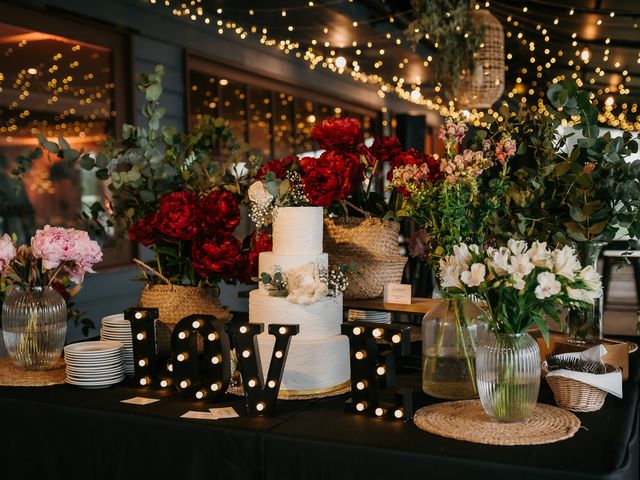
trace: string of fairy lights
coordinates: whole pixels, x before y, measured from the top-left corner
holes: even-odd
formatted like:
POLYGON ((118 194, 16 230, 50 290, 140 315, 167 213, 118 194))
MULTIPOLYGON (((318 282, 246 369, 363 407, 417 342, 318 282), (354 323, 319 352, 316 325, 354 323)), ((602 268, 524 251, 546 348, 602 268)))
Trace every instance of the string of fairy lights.
MULTIPOLYGON (((310 70, 323 69, 342 75, 348 75, 355 81, 376 86, 380 98, 393 93, 404 100, 447 116, 456 111, 455 104, 440 97, 441 85, 435 85, 433 94, 424 88, 422 77, 409 78, 401 72, 409 70, 410 62, 409 58, 391 59, 388 53, 391 46, 409 45, 402 33, 382 33, 359 30, 357 40, 337 45, 327 37, 333 27, 326 25, 296 25, 292 22, 280 22, 280 26, 260 25, 260 14, 279 14, 283 18, 288 18, 288 14, 316 8, 353 3, 353 0, 311 1, 284 8, 274 7, 222 7, 209 12, 201 0, 180 1, 166 0, 148 0, 151 5, 167 8, 174 16, 211 26, 219 35, 231 34, 243 40, 252 39, 305 62, 310 70), (379 72, 384 63, 397 63, 399 73, 387 79, 379 72), (368 66, 361 60, 366 48, 368 57, 375 51, 378 57, 368 66), (249 15, 251 22, 241 20, 236 17, 249 15)), ((581 13, 589 14, 596 28, 604 24, 617 25, 618 18, 629 13, 617 16, 615 11, 596 11, 583 7, 569 7, 565 17, 541 14, 549 18, 549 26, 535 22, 528 6, 516 7, 495 0, 492 5, 487 1, 482 5, 503 20, 506 36, 513 43, 506 42, 506 69, 516 68, 514 61, 524 59, 522 51, 530 53, 528 65, 520 68, 515 83, 506 93, 507 97, 521 104, 544 110, 542 99, 548 82, 555 83, 570 75, 579 85, 600 87, 600 81, 609 78, 609 84, 592 92, 593 101, 601 108, 600 121, 613 127, 629 130, 640 130, 640 117, 636 103, 624 101, 624 96, 629 94, 632 75, 629 65, 622 65, 619 60, 607 67, 607 62, 615 57, 615 41, 606 37, 601 66, 591 66, 596 62, 588 41, 580 40, 577 27, 568 39, 559 29, 559 25, 581 13), (547 71, 555 64, 565 67, 572 72, 549 79, 547 71), (534 72, 533 79, 526 85, 526 77, 534 72)), ((396 17, 404 12, 366 20, 352 20, 353 29, 376 23, 396 23, 396 17)), ((474 110, 464 113, 471 122, 482 125, 480 118, 487 114, 499 119, 500 113, 489 108, 485 113, 474 110)), ((427 56, 420 67, 428 68, 433 58, 427 56)), ((544 4, 543 0, 537 0, 531 4, 544 4)), ((633 26, 637 29, 637 21, 633 19, 633 26)), ((636 60, 640 65, 640 51, 636 60)))
POLYGON ((110 80, 109 56, 95 49, 36 32, 19 34, 15 44, 9 44, 0 54, 5 60, 0 76, 0 107, 0 135, 9 146, 24 137, 30 138, 39 132, 51 137, 62 134, 84 138, 94 134, 103 135, 105 130, 105 122, 116 114, 112 109, 112 92, 116 85, 110 80), (43 56, 42 42, 53 45, 55 53, 51 56, 43 56), (47 115, 36 114, 34 110, 41 110, 43 106, 47 115), (28 65, 17 66, 24 60, 28 65), (12 60, 17 55, 21 56, 12 60))

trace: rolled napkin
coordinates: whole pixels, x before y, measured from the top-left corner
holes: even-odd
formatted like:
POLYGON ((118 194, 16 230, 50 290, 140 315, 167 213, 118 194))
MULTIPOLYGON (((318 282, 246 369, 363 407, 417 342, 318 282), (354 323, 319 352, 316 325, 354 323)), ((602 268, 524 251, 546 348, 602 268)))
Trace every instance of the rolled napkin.
MULTIPOLYGON (((550 371, 546 376, 558 376, 573 379, 600 389, 617 397, 622 399, 622 374, 620 370, 613 372, 602 374, 595 374, 579 372, 563 369, 550 371)), ((577 358, 589 361, 603 362, 603 357, 607 352, 606 348, 602 345, 598 345, 581 352, 576 352, 557 355, 557 357, 564 358, 577 358)))

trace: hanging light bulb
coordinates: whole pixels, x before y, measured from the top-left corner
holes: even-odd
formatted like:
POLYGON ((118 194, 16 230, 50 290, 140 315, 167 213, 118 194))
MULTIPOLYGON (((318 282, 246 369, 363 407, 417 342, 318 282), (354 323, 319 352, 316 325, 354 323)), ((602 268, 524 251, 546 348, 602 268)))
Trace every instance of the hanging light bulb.
POLYGON ((590 59, 591 55, 591 53, 588 47, 584 47, 580 55, 583 62, 588 63, 590 59))
POLYGON ((335 63, 338 68, 341 69, 345 68, 347 63, 346 59, 342 56, 338 56, 335 60, 335 63))

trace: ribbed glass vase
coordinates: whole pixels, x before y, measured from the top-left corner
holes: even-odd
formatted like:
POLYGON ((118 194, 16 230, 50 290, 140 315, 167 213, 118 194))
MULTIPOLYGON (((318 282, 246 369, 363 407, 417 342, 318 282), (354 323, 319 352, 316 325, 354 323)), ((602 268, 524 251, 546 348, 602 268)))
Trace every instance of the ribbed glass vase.
POLYGON ((52 368, 60 358, 64 345, 67 326, 67 309, 65 300, 60 294, 50 287, 42 287, 24 288, 16 286, 8 294, 3 304, 2 311, 3 335, 7 350, 10 357, 17 366, 29 370, 42 370, 52 368))
POLYGON ((500 422, 525 422, 534 409, 537 401, 540 384, 541 364, 538 344, 528 333, 510 334, 488 332, 481 340, 476 353, 476 360, 477 382, 480 400, 485 412, 493 419, 500 422))

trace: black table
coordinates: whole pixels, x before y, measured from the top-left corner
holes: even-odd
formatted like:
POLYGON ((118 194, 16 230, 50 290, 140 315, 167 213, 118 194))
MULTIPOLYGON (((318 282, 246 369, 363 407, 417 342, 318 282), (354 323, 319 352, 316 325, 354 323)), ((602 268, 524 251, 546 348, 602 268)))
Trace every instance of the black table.
MULTIPOLYGON (((482 479, 638 479, 639 447, 638 441, 639 355, 631 355, 631 378, 624 385, 624 400, 608 395, 604 408, 598 412, 578 415, 584 426, 573 438, 559 443, 539 446, 499 447, 474 444, 443 438, 421 431, 411 423, 399 423, 348 415, 343 408, 345 397, 316 400, 279 402, 278 416, 273 418, 239 418, 213 421, 180 419, 180 415, 189 410, 205 410, 212 406, 233 406, 243 416, 243 400, 230 395, 217 405, 187 402, 176 392, 147 391, 123 385, 104 390, 83 390, 67 385, 38 388, 0 387, 0 424, 1 428, 0 467, 1 479, 263 479, 482 479), (160 397, 160 402, 146 406, 125 405, 119 401, 135 396, 160 397)), ((399 375, 399 383, 414 385, 418 407, 436 401, 420 392, 418 375, 399 375)), ((540 401, 552 403, 550 392, 544 381, 540 401)))

